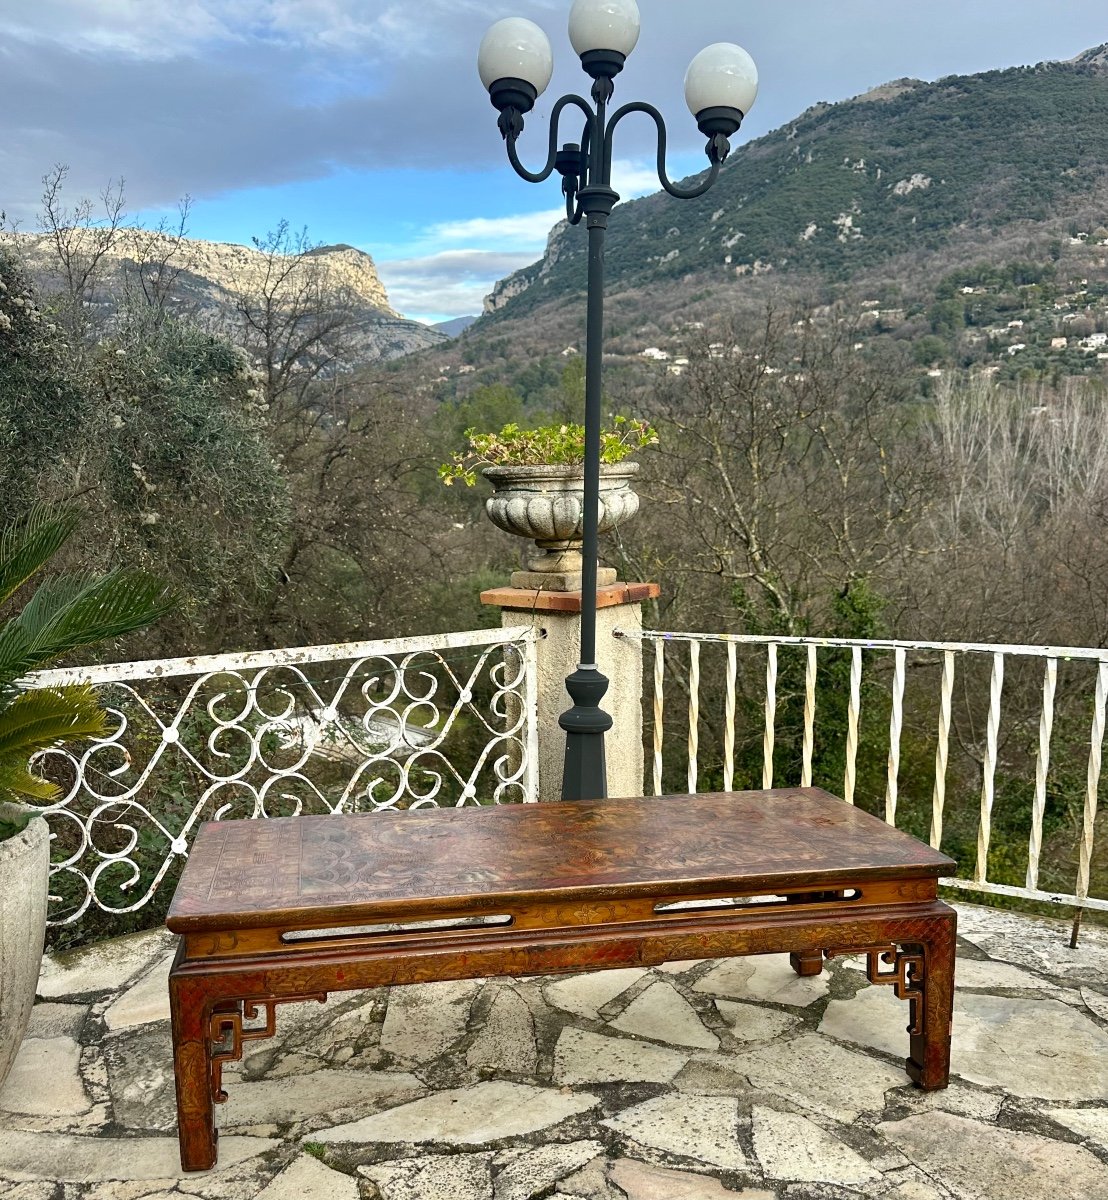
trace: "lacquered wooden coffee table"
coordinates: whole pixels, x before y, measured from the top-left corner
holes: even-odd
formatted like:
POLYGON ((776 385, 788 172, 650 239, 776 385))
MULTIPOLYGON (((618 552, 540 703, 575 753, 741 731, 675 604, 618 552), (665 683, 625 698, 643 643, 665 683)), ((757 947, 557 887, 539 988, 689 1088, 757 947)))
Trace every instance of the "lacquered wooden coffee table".
POLYGON ((169 977, 179 1130, 183 1169, 204 1170, 217 1161, 213 1104, 223 1100, 222 1066, 241 1057, 245 1042, 274 1034, 276 1006, 343 990, 488 976, 563 973, 785 951, 800 975, 819 974, 825 957, 865 951, 871 983, 889 983, 910 1006, 907 1074, 924 1089, 942 1088, 948 1083, 956 914, 937 898, 937 879, 954 871, 952 860, 823 791, 810 789, 209 823, 197 835, 166 923, 182 939, 169 977))

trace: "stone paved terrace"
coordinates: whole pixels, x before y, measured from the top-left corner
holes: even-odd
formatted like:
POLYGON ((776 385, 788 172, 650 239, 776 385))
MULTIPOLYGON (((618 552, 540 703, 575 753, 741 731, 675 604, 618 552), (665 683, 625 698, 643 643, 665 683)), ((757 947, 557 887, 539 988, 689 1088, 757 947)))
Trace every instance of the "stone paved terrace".
POLYGON ((1079 951, 1067 949, 1067 925, 962 905, 953 1085, 929 1096, 914 1090, 902 1072, 907 1008, 885 987, 870 987, 858 961, 835 962, 819 979, 798 979, 778 956, 523 980, 442 984, 338 995, 325 1006, 306 1004, 279 1009, 277 1039, 249 1044, 246 1062, 227 1073, 230 1101, 221 1109, 220 1166, 207 1174, 184 1176, 178 1171, 166 985, 172 939, 159 931, 110 942, 65 960, 46 960, 29 1036, 0 1099, 0 1196, 5 1200, 165 1200, 171 1197, 284 1200, 697 1200, 880 1197, 890 1200, 1106 1200, 1108 1196, 1108 931, 1087 928, 1079 951))

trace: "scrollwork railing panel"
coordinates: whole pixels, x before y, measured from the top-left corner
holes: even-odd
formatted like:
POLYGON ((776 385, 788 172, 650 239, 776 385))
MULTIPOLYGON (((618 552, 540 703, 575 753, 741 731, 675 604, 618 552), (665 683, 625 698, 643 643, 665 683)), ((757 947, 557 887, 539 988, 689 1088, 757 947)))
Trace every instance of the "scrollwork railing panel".
POLYGON ((164 902, 201 821, 521 802, 536 800, 534 643, 531 629, 522 628, 346 645, 38 673, 27 682, 33 686, 92 683, 113 720, 109 734, 95 742, 45 752, 36 765, 62 788, 62 797, 44 809, 52 834, 51 924, 72 925, 94 909, 118 915, 136 912, 160 896, 164 902))

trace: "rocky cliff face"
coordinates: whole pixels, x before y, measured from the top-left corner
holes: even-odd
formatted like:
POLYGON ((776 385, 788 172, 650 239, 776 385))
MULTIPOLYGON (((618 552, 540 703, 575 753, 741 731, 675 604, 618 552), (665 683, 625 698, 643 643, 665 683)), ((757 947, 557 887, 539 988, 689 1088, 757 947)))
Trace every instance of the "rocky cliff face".
POLYGON ((312 260, 323 263, 326 271, 337 285, 347 289, 362 298, 367 305, 381 309, 384 313, 394 316, 399 316, 390 306, 386 290, 378 276, 373 258, 367 253, 345 244, 321 247, 311 253, 312 260))
MULTIPOLYGON (((127 281, 162 269, 166 278, 173 277, 168 289, 170 303, 175 310, 189 313, 235 337, 237 298, 274 290, 278 279, 282 280, 277 295, 292 296, 308 288, 318 288, 350 310, 351 366, 399 357, 447 340, 441 333, 398 315, 390 303, 371 256, 349 245, 322 246, 303 255, 271 255, 252 246, 175 238, 147 230, 118 230, 103 253, 97 303, 112 309, 127 281)), ((6 243, 17 251, 40 286, 47 291, 59 281, 59 263, 52 240, 46 235, 0 232, 0 245, 6 243)), ((96 250, 97 233, 90 230, 73 241, 76 252, 85 259, 96 250)))
POLYGON ((1099 46, 1091 48, 1078 55, 1071 61, 1076 65, 1096 68, 1101 71, 1108 72, 1108 42, 1099 46))
POLYGON ((489 314, 504 308, 513 299, 531 287, 535 282, 548 276, 561 258, 563 238, 571 228, 566 220, 561 220, 551 229, 543 257, 540 262, 516 272, 497 283, 492 293, 484 298, 484 313, 489 314))

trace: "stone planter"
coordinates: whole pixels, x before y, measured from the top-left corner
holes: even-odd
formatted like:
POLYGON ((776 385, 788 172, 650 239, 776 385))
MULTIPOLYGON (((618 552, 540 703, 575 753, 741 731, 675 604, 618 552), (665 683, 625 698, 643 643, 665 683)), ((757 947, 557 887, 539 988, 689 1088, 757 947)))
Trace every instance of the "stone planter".
MULTIPOLYGON (((20 1046, 30 1015, 39 978, 46 926, 49 862, 49 831, 45 819, 35 818, 20 835, 0 842, 0 1087, 4 1083, 20 1046)), ((23 810, 14 805, 0 803, 0 816, 10 817, 23 810)))
MULTIPOLYGON (((578 590, 581 585, 582 557, 581 550, 584 526, 583 473, 582 466, 502 466, 486 468, 482 474, 494 486, 494 494, 486 501, 486 511, 493 524, 508 533, 533 540, 536 546, 526 554, 526 570, 512 575, 512 586, 556 590, 578 590)), ((639 463, 627 462, 601 466, 599 533, 609 532, 638 513, 639 498, 630 485, 640 469, 639 463)), ((601 586, 615 582, 615 571, 606 568, 599 573, 598 582, 601 586)))

